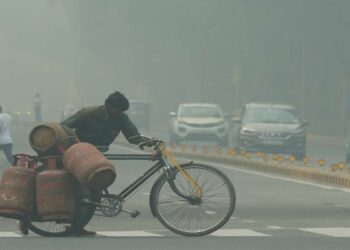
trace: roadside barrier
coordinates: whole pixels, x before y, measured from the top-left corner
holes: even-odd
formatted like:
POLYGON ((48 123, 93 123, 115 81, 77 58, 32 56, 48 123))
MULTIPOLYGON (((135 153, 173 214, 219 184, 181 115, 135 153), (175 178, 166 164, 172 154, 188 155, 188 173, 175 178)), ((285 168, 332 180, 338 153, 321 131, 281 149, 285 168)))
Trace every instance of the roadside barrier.
MULTIPOLYGON (((206 161, 230 165, 262 172, 268 172, 302 180, 309 180, 321 183, 345 187, 350 189, 350 165, 349 167, 343 162, 334 163, 327 166, 326 160, 320 159, 315 162, 313 167, 310 167, 311 161, 309 157, 304 157, 301 161, 297 161, 296 156, 285 156, 277 154, 268 154, 261 152, 253 153, 242 151, 238 153, 232 148, 225 149, 218 147, 210 147, 206 145, 202 146, 194 145, 177 145, 173 144, 168 146, 173 155, 177 157, 191 159, 199 161, 206 161)), ((118 139, 115 143, 130 147, 134 147, 122 139, 118 139)))

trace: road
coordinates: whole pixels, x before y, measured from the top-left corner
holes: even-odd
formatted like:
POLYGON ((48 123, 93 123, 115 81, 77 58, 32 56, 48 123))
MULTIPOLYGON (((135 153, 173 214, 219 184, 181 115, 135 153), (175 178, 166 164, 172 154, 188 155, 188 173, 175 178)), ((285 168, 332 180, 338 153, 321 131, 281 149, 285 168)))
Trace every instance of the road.
MULTIPOLYGON (((237 197, 236 209, 231 219, 222 229, 211 235, 203 237, 189 238, 177 235, 167 230, 152 216, 148 205, 149 193, 154 178, 131 197, 125 204, 125 208, 131 210, 137 209, 141 212, 140 216, 134 219, 124 212, 115 218, 95 217, 86 228, 98 231, 98 236, 91 238, 70 237, 66 238, 43 238, 32 233, 27 237, 23 237, 16 232, 15 221, 10 219, 0 218, 0 236, 2 244, 0 250, 15 249, 99 249, 201 249, 282 249, 347 249, 350 241, 350 207, 349 190, 312 183, 298 181, 265 173, 252 172, 233 166, 214 164, 217 168, 221 169, 231 180, 235 186, 237 197)), ((116 193, 141 174, 150 166, 151 162, 129 161, 114 162, 117 170, 117 181, 110 187, 110 192, 116 193)), ((27 141, 28 128, 14 127, 15 148, 16 152, 32 152, 27 141)), ((110 151, 120 153, 131 152, 129 149, 113 146, 110 151)))
MULTIPOLYGON (((331 171, 331 165, 339 163, 344 163, 346 158, 346 150, 345 148, 346 138, 327 136, 308 134, 307 137, 307 147, 306 151, 307 163, 304 167, 319 167, 318 160, 324 160, 324 164, 323 169, 331 171)), ((162 127, 157 130, 149 131, 140 131, 147 135, 156 137, 161 138, 166 141, 168 138, 168 127, 162 127)), ((191 141, 189 142, 183 142, 180 144, 185 144, 189 146, 196 145, 200 147, 204 146, 208 146, 210 148, 216 148, 216 142, 211 142, 191 141)), ((232 135, 230 135, 229 144, 227 149, 232 148, 232 135)), ((304 163, 300 161, 295 161, 294 164, 304 166, 304 163)), ((348 169, 344 168, 343 170, 337 170, 338 172, 342 172, 346 174, 348 169)), ((253 153, 251 156, 252 159, 258 159, 253 153)), ((284 155, 284 158, 287 160, 291 155, 284 155)))

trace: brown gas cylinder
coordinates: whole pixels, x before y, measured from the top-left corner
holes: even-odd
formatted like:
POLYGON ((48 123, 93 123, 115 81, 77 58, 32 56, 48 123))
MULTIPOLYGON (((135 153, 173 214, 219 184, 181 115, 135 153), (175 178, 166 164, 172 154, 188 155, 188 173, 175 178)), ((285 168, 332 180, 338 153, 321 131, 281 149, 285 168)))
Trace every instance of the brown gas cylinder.
POLYGON ((64 153, 63 158, 63 165, 81 184, 85 185, 90 188, 96 190, 102 190, 106 188, 113 183, 116 177, 115 170, 113 166, 104 155, 95 148, 92 144, 86 143, 78 143, 73 145, 64 153))
POLYGON ((35 182, 36 172, 32 169, 25 168, 19 167, 12 167, 5 170, 2 176, 0 184, 0 216, 12 218, 20 218, 27 214, 32 212, 34 208, 35 190, 35 182))
POLYGON ((43 123, 34 127, 31 131, 29 137, 30 144, 33 149, 41 156, 54 155, 62 154, 65 150, 73 144, 79 141, 75 136, 74 132, 69 128, 63 125, 56 123, 43 123))
POLYGON ((40 217, 43 221, 51 220, 68 219, 72 218, 76 210, 76 182, 72 176, 65 170, 60 170, 47 170, 42 172, 37 175, 36 184, 36 188, 37 212, 40 217))

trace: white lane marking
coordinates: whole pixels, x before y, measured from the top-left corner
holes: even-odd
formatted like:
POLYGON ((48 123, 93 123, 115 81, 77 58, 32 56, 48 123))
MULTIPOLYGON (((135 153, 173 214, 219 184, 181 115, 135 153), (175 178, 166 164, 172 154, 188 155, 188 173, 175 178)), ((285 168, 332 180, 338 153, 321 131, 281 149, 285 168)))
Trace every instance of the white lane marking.
POLYGON ((267 228, 272 229, 278 230, 279 229, 285 229, 283 227, 271 225, 272 226, 267 226, 267 228))
POLYGON ((344 228, 338 227, 340 228, 334 227, 331 227, 327 228, 299 228, 299 230, 307 232, 309 232, 317 234, 325 235, 333 237, 350 237, 350 228, 344 228))
POLYGON ((96 233, 98 234, 98 236, 118 237, 156 237, 163 236, 163 235, 152 233, 144 231, 100 231, 96 233))
POLYGON ((257 221, 254 220, 243 220, 244 223, 253 223, 257 221))
POLYGON ((272 236, 270 235, 264 234, 262 233, 247 229, 226 229, 222 230, 219 230, 215 232, 214 231, 211 235, 215 236, 224 237, 250 237, 255 236, 253 237, 259 236, 257 237, 266 236, 272 236))
POLYGON ((14 232, 0 232, 0 237, 23 237, 21 234, 14 232))

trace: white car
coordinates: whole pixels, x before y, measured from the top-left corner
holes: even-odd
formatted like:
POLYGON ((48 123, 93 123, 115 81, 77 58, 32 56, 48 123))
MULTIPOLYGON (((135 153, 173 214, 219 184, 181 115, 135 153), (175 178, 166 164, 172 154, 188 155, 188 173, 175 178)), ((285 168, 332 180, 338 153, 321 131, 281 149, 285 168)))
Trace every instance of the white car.
POLYGON ((215 141, 220 146, 228 146, 229 123, 226 119, 228 115, 224 115, 219 105, 207 103, 187 103, 179 105, 177 113, 171 111, 170 115, 172 118, 170 124, 170 144, 179 144, 183 141, 215 141))

